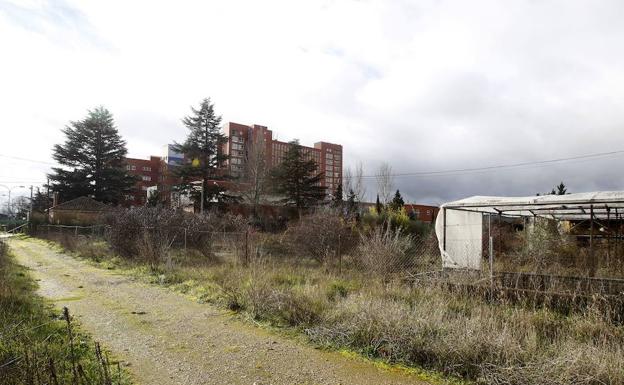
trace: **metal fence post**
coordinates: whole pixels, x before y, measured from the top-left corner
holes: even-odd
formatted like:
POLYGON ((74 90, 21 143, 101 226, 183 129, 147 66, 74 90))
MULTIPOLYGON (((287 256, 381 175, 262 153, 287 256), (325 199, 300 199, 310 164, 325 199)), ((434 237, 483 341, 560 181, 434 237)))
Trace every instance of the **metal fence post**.
POLYGON ((339 271, 339 275, 342 275, 342 262, 341 243, 341 234, 338 234, 338 246, 337 251, 338 255, 339 271))
POLYGON ((490 279, 491 287, 493 288, 494 277, 493 270, 493 261, 494 257, 493 252, 494 254, 493 245, 493 238, 491 235, 489 238, 489 261, 490 279))
POLYGON ((590 256, 591 272, 591 276, 594 277, 596 272, 597 264, 594 257, 594 206, 590 204, 590 244, 589 242, 590 250, 590 256))
POLYGON ((250 230, 246 229, 245 234, 245 263, 246 265, 249 263, 248 246, 249 231, 250 230))
POLYGON ((607 234, 607 256, 606 265, 607 269, 609 268, 610 264, 610 260, 611 254, 610 256, 611 250, 611 235, 612 237, 611 224, 610 209, 611 208, 607 207, 607 226, 608 230, 606 234, 607 234))

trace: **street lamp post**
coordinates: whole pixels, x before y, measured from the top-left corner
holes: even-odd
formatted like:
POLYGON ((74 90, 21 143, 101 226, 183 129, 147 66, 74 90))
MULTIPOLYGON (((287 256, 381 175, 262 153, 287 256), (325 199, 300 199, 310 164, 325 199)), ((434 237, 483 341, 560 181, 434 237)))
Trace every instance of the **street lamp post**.
POLYGON ((16 186, 11 188, 5 185, 0 184, 0 187, 3 187, 7 189, 8 191, 7 213, 10 217, 11 213, 11 192, 13 189, 20 188, 25 188, 25 186, 16 186))

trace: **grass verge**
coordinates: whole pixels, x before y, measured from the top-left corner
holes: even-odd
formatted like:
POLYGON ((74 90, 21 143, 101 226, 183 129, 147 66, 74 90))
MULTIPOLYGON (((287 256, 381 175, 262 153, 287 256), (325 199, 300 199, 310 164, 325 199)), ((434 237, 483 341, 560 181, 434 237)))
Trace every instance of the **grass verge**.
POLYGON ((6 245, 0 241, 0 384, 10 385, 15 384, 92 384, 113 385, 130 384, 129 378, 118 362, 111 362, 100 346, 79 330, 66 308, 63 312, 57 311, 36 294, 36 282, 30 277, 26 268, 15 263, 6 245))

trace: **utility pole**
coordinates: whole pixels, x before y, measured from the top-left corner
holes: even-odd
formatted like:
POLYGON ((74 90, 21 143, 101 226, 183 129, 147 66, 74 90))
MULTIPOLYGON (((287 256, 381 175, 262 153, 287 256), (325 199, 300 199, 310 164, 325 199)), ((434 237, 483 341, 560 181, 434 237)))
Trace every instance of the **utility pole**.
POLYGON ((46 189, 46 210, 50 208, 49 204, 50 198, 50 181, 48 176, 47 180, 46 189))
POLYGON ((27 222, 30 223, 32 217, 33 205, 33 185, 31 185, 30 188, 30 201, 28 214, 27 218, 27 222))
POLYGON ((204 208, 204 188, 205 180, 202 180, 201 191, 201 195, 200 210, 200 214, 203 214, 204 208))

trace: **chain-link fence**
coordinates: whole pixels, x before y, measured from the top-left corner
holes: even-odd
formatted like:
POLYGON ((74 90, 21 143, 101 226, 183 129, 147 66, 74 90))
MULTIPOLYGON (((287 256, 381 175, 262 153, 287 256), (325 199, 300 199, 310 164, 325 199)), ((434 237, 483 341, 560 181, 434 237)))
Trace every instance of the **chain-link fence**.
POLYGON ((57 242, 71 251, 97 242, 106 243, 114 253, 131 258, 137 256, 155 263, 165 259, 171 254, 193 256, 226 263, 303 265, 321 268, 340 274, 349 273, 380 275, 389 278, 406 278, 429 271, 441 269, 437 240, 433 231, 417 235, 406 234, 397 229, 382 227, 362 232, 349 228, 342 231, 334 228, 320 229, 303 228, 301 232, 291 231, 277 234, 261 232, 246 227, 243 231, 213 231, 181 226, 166 226, 156 227, 144 226, 117 228, 106 225, 83 226, 55 225, 34 226, 29 231, 35 236, 57 242))

